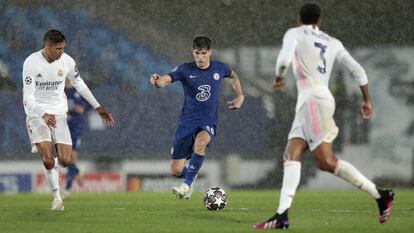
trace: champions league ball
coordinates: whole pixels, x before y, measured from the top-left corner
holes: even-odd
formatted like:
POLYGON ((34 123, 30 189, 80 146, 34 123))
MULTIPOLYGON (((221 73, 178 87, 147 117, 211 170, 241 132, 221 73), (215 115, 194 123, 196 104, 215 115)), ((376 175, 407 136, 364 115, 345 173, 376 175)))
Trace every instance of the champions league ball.
POLYGON ((205 192, 204 199, 203 199, 205 207, 209 210, 219 210, 224 209, 227 203, 227 196, 224 190, 218 187, 212 187, 205 192))

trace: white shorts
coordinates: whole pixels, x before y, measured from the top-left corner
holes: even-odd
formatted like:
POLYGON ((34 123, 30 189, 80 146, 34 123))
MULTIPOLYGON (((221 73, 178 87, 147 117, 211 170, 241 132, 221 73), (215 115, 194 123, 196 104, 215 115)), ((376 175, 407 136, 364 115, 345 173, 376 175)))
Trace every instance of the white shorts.
POLYGON ((288 136, 288 139, 299 138, 304 139, 308 144, 310 151, 312 151, 323 142, 332 143, 338 134, 338 129, 333 118, 335 110, 335 101, 328 99, 323 99, 311 96, 301 107, 295 115, 295 118, 293 122, 292 127, 288 136))
POLYGON ((29 137, 31 142, 32 148, 32 153, 36 153, 37 149, 35 144, 46 141, 52 142, 54 144, 63 144, 72 145, 72 142, 70 133, 67 122, 67 114, 61 115, 55 115, 56 119, 56 127, 54 128, 49 127, 42 118, 29 116, 26 117, 26 125, 29 137))

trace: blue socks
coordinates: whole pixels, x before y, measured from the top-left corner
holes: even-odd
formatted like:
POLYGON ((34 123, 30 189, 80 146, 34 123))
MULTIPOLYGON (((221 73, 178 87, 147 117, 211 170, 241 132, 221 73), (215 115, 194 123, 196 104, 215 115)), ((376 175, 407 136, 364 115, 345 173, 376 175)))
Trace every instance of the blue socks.
POLYGON ((186 176, 188 172, 188 169, 185 165, 182 171, 181 177, 179 178, 186 178, 186 176))
POLYGON ((185 174, 184 179, 185 177, 184 183, 186 183, 189 187, 192 184, 202 165, 204 160, 204 156, 199 155, 195 153, 192 154, 192 155, 187 169, 183 169, 183 175, 185 174))
POLYGON ((77 164, 72 164, 67 167, 68 171, 67 169, 66 185, 65 189, 69 191, 71 189, 74 178, 79 174, 79 170, 76 165, 77 164))

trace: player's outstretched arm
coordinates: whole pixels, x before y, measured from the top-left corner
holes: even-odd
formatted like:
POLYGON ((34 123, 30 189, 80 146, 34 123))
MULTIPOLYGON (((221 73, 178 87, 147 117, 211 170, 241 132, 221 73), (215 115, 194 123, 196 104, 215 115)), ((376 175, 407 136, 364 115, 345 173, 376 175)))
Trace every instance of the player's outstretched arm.
POLYGON ((158 88, 162 88, 172 83, 172 79, 169 75, 165 75, 161 76, 159 74, 155 73, 151 75, 150 80, 149 80, 151 84, 158 88))
POLYGON ((112 126, 116 123, 115 122, 112 116, 112 113, 108 112, 104 107, 100 106, 95 109, 99 114, 102 119, 103 119, 107 126, 112 126))
POLYGON ((371 103, 371 99, 369 95, 368 88, 368 84, 361 86, 360 87, 363 97, 363 101, 361 105, 361 113, 364 119, 369 119, 372 117, 373 113, 372 105, 371 103))
POLYGON ((232 85, 233 89, 237 95, 237 96, 234 100, 226 102, 229 104, 229 109, 239 109, 242 105, 244 101, 244 97, 240 81, 237 74, 233 71, 231 71, 230 77, 232 80, 232 85))

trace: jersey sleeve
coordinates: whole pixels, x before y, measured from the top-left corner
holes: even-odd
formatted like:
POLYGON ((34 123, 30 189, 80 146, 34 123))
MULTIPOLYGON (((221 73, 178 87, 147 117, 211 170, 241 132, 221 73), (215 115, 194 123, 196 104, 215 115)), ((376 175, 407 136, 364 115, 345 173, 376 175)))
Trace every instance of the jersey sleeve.
POLYGON ((362 86, 368 84, 368 81, 366 73, 362 66, 353 58, 340 41, 338 41, 338 52, 336 57, 339 62, 347 67, 358 82, 360 86, 362 86))
POLYGON ((224 76, 222 77, 226 78, 230 78, 232 70, 230 68, 228 64, 223 63, 223 72, 224 76))
POLYGON ((174 82, 177 81, 181 81, 185 79, 185 76, 183 74, 183 65, 178 65, 180 66, 177 66, 171 70, 168 74, 171 78, 173 83, 174 82))
POLYGON ((34 65, 29 62, 31 61, 27 60, 26 60, 23 65, 23 70, 22 74, 23 80, 23 103, 25 107, 25 108, 29 115, 33 115, 39 117, 41 117, 46 113, 44 109, 41 108, 39 104, 36 100, 35 95, 36 88, 35 83, 35 72, 34 65))
POLYGON ((75 62, 71 57, 69 60, 69 71, 67 77, 74 87, 85 100, 95 109, 99 107, 100 105, 87 86, 84 82, 80 75, 75 62))
POLYGON ((297 45, 297 41, 296 30, 293 28, 286 32, 283 39, 283 43, 276 62, 275 73, 277 77, 283 77, 286 73, 288 68, 292 61, 295 51, 297 45))

